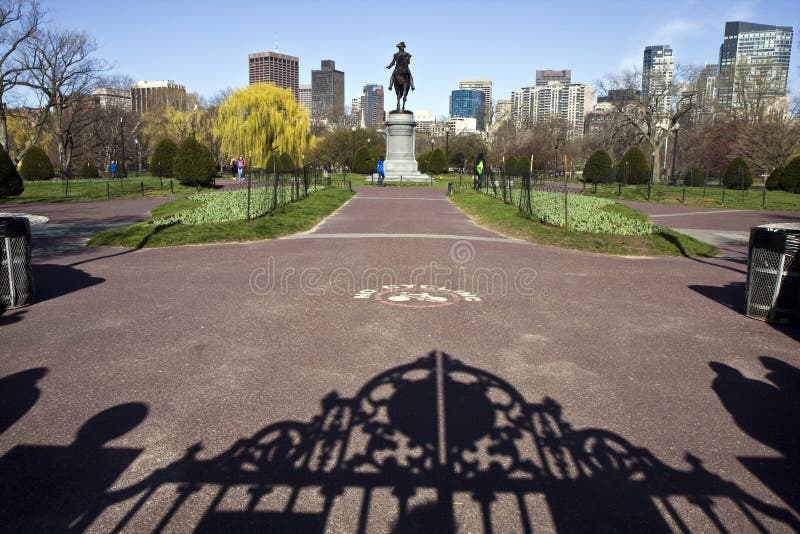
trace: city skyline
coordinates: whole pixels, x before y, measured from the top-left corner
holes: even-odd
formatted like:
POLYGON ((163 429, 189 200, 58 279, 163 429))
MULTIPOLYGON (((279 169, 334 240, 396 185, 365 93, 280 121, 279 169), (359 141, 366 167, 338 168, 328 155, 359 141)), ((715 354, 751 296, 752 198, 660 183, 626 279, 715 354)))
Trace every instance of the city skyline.
MULTIPOLYGON (((134 80, 171 80, 208 99, 228 88, 246 87, 248 81, 247 54, 274 51, 276 31, 279 53, 299 57, 299 83, 307 84, 322 60, 331 59, 345 75, 345 103, 360 94, 364 85, 376 83, 387 87, 389 72, 386 68, 399 40, 406 42, 417 90, 409 96, 409 109, 430 111, 434 117, 447 116, 449 94, 464 79, 492 80, 494 100, 511 98, 511 91, 535 84, 535 70, 570 69, 574 80, 593 87, 608 74, 620 72, 624 68, 641 68, 642 50, 648 45, 670 44, 677 63, 701 65, 717 63, 726 22, 736 20, 800 28, 800 13, 792 0, 700 3, 694 0, 677 1, 670 10, 628 2, 616 9, 598 10, 595 3, 579 2, 566 15, 556 7, 530 5, 516 0, 493 4, 493 18, 481 21, 487 35, 478 39, 473 27, 482 4, 470 1, 435 5, 409 0, 404 9, 409 22, 402 31, 381 31, 375 21, 383 21, 387 28, 398 11, 390 5, 375 5, 368 19, 353 18, 352 1, 334 6, 303 1, 266 7, 230 0, 226 5, 230 21, 212 2, 178 0, 165 5, 150 1, 115 6, 114 21, 125 21, 126 27, 109 23, 107 4, 92 0, 68 4, 44 0, 53 26, 88 32, 98 43, 97 55, 112 64, 112 73, 130 76, 134 80), (448 20, 447 26, 437 26, 434 22, 448 20)), ((788 87, 794 93, 800 92, 797 43, 793 43, 788 87)))

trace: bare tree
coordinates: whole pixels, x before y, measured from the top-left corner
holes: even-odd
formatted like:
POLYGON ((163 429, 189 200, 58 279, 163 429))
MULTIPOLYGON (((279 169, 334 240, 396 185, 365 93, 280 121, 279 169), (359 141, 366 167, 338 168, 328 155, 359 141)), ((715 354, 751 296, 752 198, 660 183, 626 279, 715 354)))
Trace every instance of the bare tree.
POLYGON ((16 86, 25 71, 25 66, 20 62, 18 57, 21 46, 33 37, 42 21, 43 13, 37 0, 0 0, 0 145, 8 151, 8 132, 5 101, 6 94, 16 86))
POLYGON ((670 133, 675 129, 680 120, 693 109, 695 92, 686 88, 694 86, 693 79, 698 71, 691 67, 678 67, 671 84, 661 83, 652 83, 648 85, 648 91, 644 92, 639 89, 643 86, 641 71, 635 70, 609 75, 606 81, 600 83, 600 91, 606 93, 621 124, 626 124, 634 129, 642 140, 650 147, 652 160, 651 183, 661 167, 661 150, 670 133))
POLYGON ((41 112, 38 124, 37 137, 45 126, 56 140, 62 176, 69 176, 75 140, 79 132, 89 124, 86 113, 92 103, 90 91, 97 81, 99 75, 107 69, 102 61, 94 57, 96 45, 87 34, 68 30, 47 29, 39 32, 24 46, 23 63, 27 70, 26 85, 34 89, 39 98, 41 112))
POLYGON ((753 170, 761 174, 768 174, 777 167, 784 165, 791 155, 800 149, 800 123, 780 120, 774 120, 744 124, 739 133, 736 145, 739 154, 746 159, 753 170))
POLYGON ((744 57, 737 60, 736 64, 721 69, 719 76, 719 94, 721 111, 732 119, 749 123, 767 121, 786 120, 789 113, 789 99, 786 93, 786 79, 777 63, 769 57, 755 61, 751 61, 744 57))

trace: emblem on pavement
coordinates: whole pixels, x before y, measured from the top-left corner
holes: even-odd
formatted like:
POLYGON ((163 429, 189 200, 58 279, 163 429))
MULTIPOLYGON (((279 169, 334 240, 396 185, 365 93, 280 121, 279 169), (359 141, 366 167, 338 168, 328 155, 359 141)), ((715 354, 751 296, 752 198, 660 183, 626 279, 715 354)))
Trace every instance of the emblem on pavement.
POLYGON ((431 285, 403 284, 399 285, 384 285, 379 290, 365 289, 360 291, 353 297, 358 300, 373 300, 387 305, 412 308, 425 308, 442 307, 464 302, 478 302, 482 300, 474 294, 469 292, 431 285))

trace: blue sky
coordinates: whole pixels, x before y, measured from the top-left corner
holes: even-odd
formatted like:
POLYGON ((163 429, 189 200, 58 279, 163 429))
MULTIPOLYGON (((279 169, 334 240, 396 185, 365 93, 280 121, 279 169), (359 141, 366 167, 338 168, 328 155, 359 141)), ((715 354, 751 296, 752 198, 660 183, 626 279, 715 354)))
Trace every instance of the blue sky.
MULTIPOLYGON (((725 1, 721 0, 629 1, 541 1, 537 0, 457 1, 355 2, 351 1, 161 0, 114 1, 102 0, 44 0, 52 24, 64 28, 84 30, 96 39, 99 55, 111 64, 114 72, 139 80, 171 79, 208 98, 223 89, 247 85, 247 54, 273 50, 276 33, 279 52, 300 57, 300 83, 310 83, 310 70, 319 68, 322 59, 333 59, 345 75, 347 105, 366 83, 388 84, 387 66, 398 41, 404 41, 413 57, 411 66, 417 89, 408 99, 409 109, 426 110, 438 116, 447 114, 448 96, 461 79, 492 79, 494 99, 509 98, 512 90, 534 83, 536 69, 571 69, 573 80, 593 85, 607 74, 641 63, 643 47, 653 44, 671 44, 678 62, 694 64, 716 63, 726 21, 737 20, 794 27, 795 32, 790 71, 790 90, 800 91, 800 49, 797 45, 800 20, 798 0, 725 1)), ((394 102, 387 98, 387 108, 394 102)))

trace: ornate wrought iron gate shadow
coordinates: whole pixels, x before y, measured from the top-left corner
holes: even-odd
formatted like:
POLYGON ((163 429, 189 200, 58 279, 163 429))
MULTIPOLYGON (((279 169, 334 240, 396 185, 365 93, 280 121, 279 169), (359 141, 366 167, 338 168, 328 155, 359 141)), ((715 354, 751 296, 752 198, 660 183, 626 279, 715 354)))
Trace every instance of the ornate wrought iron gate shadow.
POLYGON ((228 451, 210 459, 198 459, 202 445, 191 446, 183 458, 132 487, 107 493, 108 498, 84 518, 96 517, 115 506, 118 510, 115 531, 146 525, 154 531, 194 529, 200 532, 380 532, 454 532, 465 521, 488 532, 502 531, 529 532, 554 529, 560 532, 595 531, 638 532, 770 530, 769 524, 797 530, 800 525, 793 513, 755 498, 734 484, 704 469, 700 460, 687 454, 688 471, 675 470, 613 432, 597 429, 574 430, 562 417, 560 406, 553 398, 530 404, 506 381, 440 353, 432 353, 414 362, 387 371, 370 380, 354 398, 344 398, 332 392, 322 400, 320 414, 307 423, 289 421, 276 423, 233 445, 228 451), (194 517, 190 527, 183 520, 194 517))

